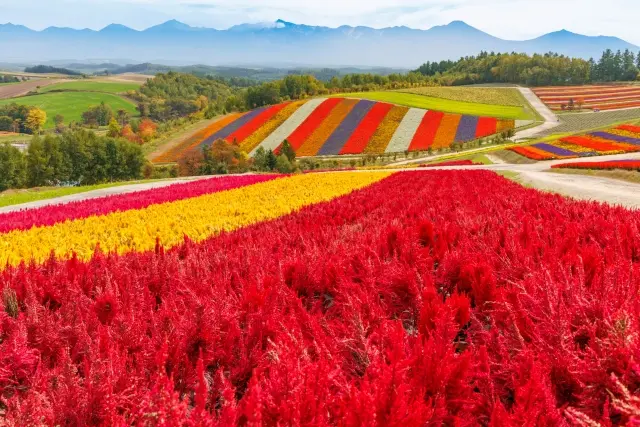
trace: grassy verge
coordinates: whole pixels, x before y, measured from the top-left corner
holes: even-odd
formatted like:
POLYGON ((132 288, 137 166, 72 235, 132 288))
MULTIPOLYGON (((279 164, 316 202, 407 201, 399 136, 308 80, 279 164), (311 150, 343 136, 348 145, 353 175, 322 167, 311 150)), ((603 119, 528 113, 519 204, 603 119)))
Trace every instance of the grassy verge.
POLYGON ((89 186, 69 187, 43 187, 28 189, 9 190, 0 193, 0 207, 10 206, 15 205, 66 196, 90 191, 127 185, 158 181, 163 180, 142 180, 140 181, 133 181, 101 184, 89 186))
POLYGON ((522 185, 521 178, 520 180, 520 175, 518 172, 510 171, 496 171, 494 172, 506 178, 522 185))
POLYGON ((351 93, 335 95, 337 97, 347 97, 365 99, 392 103, 409 107, 426 109, 452 113, 495 117, 507 119, 529 120, 534 119, 525 111, 524 107, 495 105, 457 101, 433 97, 410 93, 394 92, 382 92, 373 92, 351 93))
POLYGON ((491 153, 491 154, 506 163, 513 164, 532 164, 537 162, 535 160, 529 159, 514 152, 509 150, 501 150, 491 153))
POLYGON ((605 178, 614 179, 622 181, 640 184, 640 172, 636 171, 618 169, 616 170, 603 170, 581 169, 561 169, 558 168, 547 171, 551 173, 559 173, 573 175, 581 175, 605 178))
MULTIPOLYGON (((462 155, 455 158, 456 161, 470 160, 477 164, 490 165, 494 163, 484 154, 480 154, 472 153, 467 155, 462 155)), ((436 164, 446 162, 451 160, 433 159, 435 160, 426 161, 423 163, 416 163, 415 166, 419 164, 436 164)))

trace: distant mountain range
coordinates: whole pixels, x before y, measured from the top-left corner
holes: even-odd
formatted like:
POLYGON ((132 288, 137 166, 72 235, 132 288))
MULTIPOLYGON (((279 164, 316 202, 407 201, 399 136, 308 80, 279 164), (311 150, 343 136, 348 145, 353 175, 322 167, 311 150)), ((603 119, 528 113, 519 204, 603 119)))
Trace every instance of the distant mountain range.
POLYGON ((459 21, 425 30, 397 27, 380 29, 345 26, 334 28, 293 24, 282 20, 266 24, 242 24, 223 30, 195 27, 174 20, 140 31, 114 23, 98 31, 51 27, 38 32, 21 25, 6 24, 0 26, 0 48, 4 62, 39 63, 67 58, 82 62, 92 58, 111 61, 117 58, 136 58, 136 62, 249 66, 322 66, 333 67, 356 66, 374 66, 414 68, 427 61, 450 59, 476 54, 481 51, 540 53, 553 52, 581 58, 599 57, 604 49, 631 49, 638 52, 639 47, 615 37, 594 37, 577 34, 564 30, 547 34, 531 40, 513 41, 500 39, 459 21))

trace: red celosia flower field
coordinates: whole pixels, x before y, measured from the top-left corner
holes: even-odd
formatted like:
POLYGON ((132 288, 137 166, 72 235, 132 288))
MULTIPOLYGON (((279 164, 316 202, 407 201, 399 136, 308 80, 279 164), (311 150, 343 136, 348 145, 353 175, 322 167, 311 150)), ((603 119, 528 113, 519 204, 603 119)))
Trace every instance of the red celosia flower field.
POLYGON ((73 259, 3 268, 0 279, 4 310, 0 311, 0 425, 303 425, 378 426, 395 425, 619 425, 638 422, 640 383, 640 213, 593 203, 577 202, 518 186, 488 171, 413 171, 398 173, 345 196, 306 207, 296 213, 213 237, 198 244, 188 240, 176 248, 118 255, 98 254, 86 263, 73 259))

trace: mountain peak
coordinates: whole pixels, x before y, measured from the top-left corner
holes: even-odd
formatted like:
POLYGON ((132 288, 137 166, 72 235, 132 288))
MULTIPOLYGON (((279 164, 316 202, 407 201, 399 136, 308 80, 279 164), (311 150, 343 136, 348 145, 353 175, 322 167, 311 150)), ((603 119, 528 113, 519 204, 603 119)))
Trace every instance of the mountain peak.
POLYGON ((119 24, 117 24, 113 23, 103 28, 100 32, 117 33, 133 32, 137 32, 137 31, 126 26, 119 24))
POLYGON ((154 30, 174 30, 189 31, 195 29, 190 26, 175 19, 172 19, 158 25, 149 28, 145 31, 154 30))

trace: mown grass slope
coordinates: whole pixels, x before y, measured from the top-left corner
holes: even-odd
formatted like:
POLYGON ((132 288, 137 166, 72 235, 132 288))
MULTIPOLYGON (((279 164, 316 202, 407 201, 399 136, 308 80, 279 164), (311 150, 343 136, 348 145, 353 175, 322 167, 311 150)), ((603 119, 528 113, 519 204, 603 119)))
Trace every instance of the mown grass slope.
POLYGON ((47 114, 47 121, 44 128, 52 128, 54 124, 53 120, 55 115, 59 114, 63 115, 66 123, 73 121, 80 121, 83 112, 94 106, 104 102, 108 105, 115 111, 123 109, 133 115, 137 115, 137 111, 134 104, 118 96, 113 94, 93 92, 51 92, 37 95, 6 99, 0 100, 0 105, 5 105, 15 103, 25 105, 35 106, 44 110, 47 114))
POLYGON ((41 93, 56 91, 77 91, 114 93, 113 94, 126 92, 131 90, 135 90, 139 88, 141 84, 133 82, 128 83, 124 82, 110 82, 86 80, 80 80, 78 81, 64 82, 44 87, 38 90, 41 93))
POLYGON ((422 95, 414 93, 388 91, 390 92, 381 91, 379 92, 372 92, 352 93, 336 95, 342 97, 348 97, 392 103, 409 107, 440 111, 444 112, 480 116, 487 116, 508 119, 525 120, 534 119, 531 115, 527 113, 523 107, 506 105, 495 105, 472 102, 467 102, 422 95))

